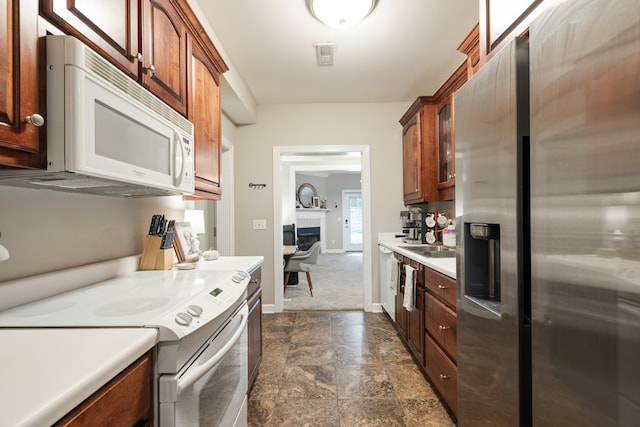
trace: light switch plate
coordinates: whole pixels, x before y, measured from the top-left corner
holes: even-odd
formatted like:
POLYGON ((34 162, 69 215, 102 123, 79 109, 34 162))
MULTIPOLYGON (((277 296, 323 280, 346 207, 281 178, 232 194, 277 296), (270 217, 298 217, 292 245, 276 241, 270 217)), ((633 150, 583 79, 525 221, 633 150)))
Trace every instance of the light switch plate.
POLYGON ((254 219, 253 222, 253 228, 254 230, 267 229, 267 220, 265 219, 254 219))

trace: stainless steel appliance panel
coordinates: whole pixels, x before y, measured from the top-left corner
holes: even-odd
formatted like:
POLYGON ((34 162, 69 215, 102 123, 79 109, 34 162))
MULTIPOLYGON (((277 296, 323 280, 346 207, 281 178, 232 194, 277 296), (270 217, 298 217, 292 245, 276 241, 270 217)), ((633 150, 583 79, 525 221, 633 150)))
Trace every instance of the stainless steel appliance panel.
POLYGON ((458 240, 458 296, 457 302, 458 324, 458 420, 460 426, 516 426, 520 417, 519 390, 519 350, 521 305, 519 289, 521 285, 519 258, 519 192, 518 169, 519 143, 527 130, 528 105, 519 103, 520 96, 527 96, 528 45, 526 39, 517 39, 497 55, 455 94, 456 134, 456 163, 457 173, 456 194, 457 223, 463 234, 458 240), (477 264, 491 262, 495 277, 484 277, 500 290, 495 296, 475 294, 473 288, 478 285, 471 271, 482 267, 477 264), (499 232, 499 245, 485 244, 470 237, 472 230, 482 224, 492 224, 489 228, 499 232), (474 253, 483 248, 495 252, 491 255, 474 253), (481 244, 475 250, 471 247, 477 243, 481 244))
POLYGON ((531 26, 531 166, 533 410, 535 426, 637 426, 640 418, 640 165, 640 8, 635 0, 585 0, 578 2, 567 1, 541 15, 531 26))

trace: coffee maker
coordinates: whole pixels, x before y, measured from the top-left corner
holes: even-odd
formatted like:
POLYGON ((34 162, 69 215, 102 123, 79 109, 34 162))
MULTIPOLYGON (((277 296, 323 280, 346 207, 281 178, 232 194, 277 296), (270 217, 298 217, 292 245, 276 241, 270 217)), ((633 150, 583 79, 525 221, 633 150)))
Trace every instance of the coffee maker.
POLYGON ((402 230, 406 237, 403 240, 407 243, 411 243, 418 244, 422 243, 422 212, 421 208, 415 207, 410 207, 408 211, 401 211, 400 216, 402 223, 402 230))

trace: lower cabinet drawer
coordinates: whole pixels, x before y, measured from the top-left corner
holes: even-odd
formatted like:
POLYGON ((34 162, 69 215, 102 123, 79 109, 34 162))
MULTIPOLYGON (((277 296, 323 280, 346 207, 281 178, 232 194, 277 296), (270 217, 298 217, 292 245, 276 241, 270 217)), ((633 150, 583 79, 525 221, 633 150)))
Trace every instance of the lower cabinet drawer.
POLYGON ((132 426, 153 425, 152 374, 153 365, 151 354, 147 353, 131 365, 54 425, 54 427, 109 426, 132 426))
POLYGON ((435 297, 428 292, 425 292, 425 322, 426 328, 429 333, 445 351, 451 359, 455 362, 457 358, 457 336, 456 329, 457 317, 455 312, 441 302, 435 297))
POLYGON ((457 416, 457 367, 447 356, 435 341, 427 333, 425 339, 425 368, 429 377, 454 415, 457 416))
POLYGON ((426 288, 434 294, 440 297, 447 304, 454 308, 456 307, 456 280, 442 274, 430 268, 425 268, 425 275, 424 279, 426 288))

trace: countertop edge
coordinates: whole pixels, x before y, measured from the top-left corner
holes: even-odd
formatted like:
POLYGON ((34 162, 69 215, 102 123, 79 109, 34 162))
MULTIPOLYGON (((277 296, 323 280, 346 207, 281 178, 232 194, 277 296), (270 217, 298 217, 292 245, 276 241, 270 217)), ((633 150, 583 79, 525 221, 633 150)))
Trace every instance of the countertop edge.
MULTIPOLYGON (((47 372, 58 371, 56 379, 47 378, 49 386, 40 387, 36 394, 32 385, 24 382, 22 387, 13 387, 9 395, 0 386, 0 393, 7 404, 8 411, 3 414, 5 420, 16 426, 32 426, 51 425, 63 417, 97 391, 149 350, 155 346, 157 338, 157 330, 152 328, 79 329, 0 329, 3 342, 14 340, 13 347, 15 352, 22 354, 29 352, 43 357, 47 344, 80 340, 85 345, 78 345, 71 349, 65 349, 67 353, 49 354, 47 361, 54 366, 44 363, 39 367, 47 372), (105 354, 104 359, 88 365, 83 365, 83 360, 95 360, 97 354, 105 354), (56 381, 61 382, 65 385, 57 385, 56 381), (19 342, 25 342, 21 347, 19 342), (66 367, 63 362, 68 362, 66 367)), ((24 373, 28 366, 22 367, 14 363, 11 367, 17 371, 24 373)), ((16 381, 8 381, 4 384, 16 384, 16 381)), ((30 363, 23 358, 23 363, 30 363)))
POLYGON ((380 239, 377 243, 395 252, 399 253, 449 277, 456 279, 456 258, 430 258, 416 254, 406 249, 402 248, 402 246, 410 246, 410 244, 405 243, 400 239, 386 240, 380 239))

